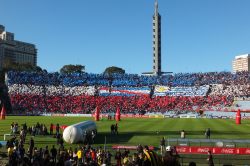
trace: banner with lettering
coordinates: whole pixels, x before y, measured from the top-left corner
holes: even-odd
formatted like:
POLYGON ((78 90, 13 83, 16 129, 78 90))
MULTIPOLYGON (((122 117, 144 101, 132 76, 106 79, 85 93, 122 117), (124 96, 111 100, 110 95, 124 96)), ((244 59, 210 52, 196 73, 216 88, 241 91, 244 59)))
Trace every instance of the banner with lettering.
POLYGON ((216 147, 185 147, 177 146, 176 149, 178 153, 207 153, 209 151, 213 152, 211 153, 214 154, 227 154, 244 155, 250 155, 250 148, 232 148, 216 147))

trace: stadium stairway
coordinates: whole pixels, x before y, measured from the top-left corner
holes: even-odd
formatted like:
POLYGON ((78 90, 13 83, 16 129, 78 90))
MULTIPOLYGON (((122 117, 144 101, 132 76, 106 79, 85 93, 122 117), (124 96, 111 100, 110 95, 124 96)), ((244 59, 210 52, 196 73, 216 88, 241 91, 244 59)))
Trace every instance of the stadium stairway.
POLYGON ((233 109, 250 109, 250 101, 244 100, 240 101, 236 101, 235 104, 230 108, 233 109))
POLYGON ((237 102, 237 98, 236 97, 230 108, 228 109, 232 109, 232 108, 235 104, 237 102))
MULTIPOLYGON (((208 116, 234 116, 235 117, 237 112, 222 111, 204 111, 204 117, 205 115, 208 116)), ((241 112, 241 116, 245 116, 243 115, 247 116, 250 116, 250 113, 245 112, 241 112)))
POLYGON ((204 115, 204 111, 201 111, 203 112, 199 115, 203 116, 204 115))

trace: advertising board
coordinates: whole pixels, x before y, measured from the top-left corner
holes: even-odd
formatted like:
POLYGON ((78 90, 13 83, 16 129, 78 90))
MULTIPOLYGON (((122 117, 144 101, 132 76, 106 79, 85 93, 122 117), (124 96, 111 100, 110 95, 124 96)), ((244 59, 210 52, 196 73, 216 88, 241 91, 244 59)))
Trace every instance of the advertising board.
POLYGON ((89 114, 64 114, 64 116, 78 116, 87 117, 91 117, 93 115, 89 114))
POLYGON ((178 153, 206 153, 210 150, 213 154, 227 154, 244 155, 249 155, 250 153, 250 148, 232 148, 216 147, 183 147, 177 146, 176 149, 178 153))
POLYGON ((149 115, 140 115, 140 117, 145 118, 149 118, 149 115))
POLYGON ((164 115, 156 115, 155 118, 164 118, 164 115))
POLYGON ((190 151, 192 152, 190 153, 207 153, 209 150, 212 151, 212 147, 192 147, 190 151))
POLYGON ((52 116, 64 116, 64 114, 52 114, 52 116))
POLYGON ((25 112, 21 113, 14 113, 15 116, 27 116, 27 113, 25 112))
POLYGON ((52 114, 40 114, 40 116, 52 116, 52 114))
POLYGON ((196 115, 180 115, 180 118, 196 118, 196 115))

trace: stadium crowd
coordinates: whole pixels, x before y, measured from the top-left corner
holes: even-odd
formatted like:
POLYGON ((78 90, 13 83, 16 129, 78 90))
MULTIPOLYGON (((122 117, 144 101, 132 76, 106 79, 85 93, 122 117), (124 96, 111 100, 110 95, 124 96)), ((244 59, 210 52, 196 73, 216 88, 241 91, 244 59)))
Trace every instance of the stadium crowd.
MULTIPOLYGON (((36 135, 40 135, 44 133, 43 128, 44 125, 38 123, 32 126, 32 130, 34 135, 28 140, 26 139, 26 135, 30 134, 28 130, 29 127, 25 123, 20 131, 16 129, 20 127, 16 122, 16 124, 11 124, 11 131, 18 135, 16 135, 8 141, 6 145, 6 149, 8 149, 8 164, 11 166, 31 166, 32 164, 38 166, 110 166, 115 162, 117 166, 180 166, 179 156, 176 149, 169 146, 165 147, 165 140, 163 139, 160 141, 163 148, 161 150, 161 154, 157 154, 147 146, 142 147, 140 144, 137 148, 137 153, 130 154, 130 151, 124 148, 123 150, 118 149, 113 155, 108 151, 104 151, 101 146, 95 149, 91 147, 91 141, 87 142, 85 146, 78 146, 74 148, 70 147, 67 150, 63 145, 64 141, 59 133, 59 125, 56 126, 56 135, 53 134, 53 124, 50 125, 50 135, 57 138, 57 145, 53 145, 50 150, 46 144, 43 149, 36 146, 36 135), (28 145, 28 150, 24 149, 25 140, 28 145)), ((210 152, 208 160, 209 164, 213 162, 211 152, 210 152)), ((189 166, 195 166, 195 162, 190 162, 189 166)))
POLYGON ((145 110, 149 112, 164 112, 174 110, 180 111, 185 110, 191 110, 204 108, 208 109, 213 108, 229 108, 233 101, 233 97, 220 96, 192 96, 194 97, 186 96, 155 96, 151 99, 146 96, 138 96, 133 97, 121 96, 109 96, 105 97, 101 96, 88 96, 86 95, 65 97, 61 96, 46 96, 46 100, 43 95, 28 94, 24 95, 16 94, 10 97, 13 105, 13 109, 27 109, 31 111, 44 111, 56 113, 91 113, 97 106, 101 113, 109 113, 116 112, 118 107, 122 113, 137 113, 141 110, 145 110))
POLYGON ((211 95, 224 96, 229 95, 235 97, 250 97, 250 84, 246 85, 212 85, 212 90, 210 94, 211 95))
POLYGON ((198 73, 178 73, 173 75, 153 76, 149 76, 133 74, 115 74, 111 75, 105 74, 92 74, 70 73, 66 74, 62 73, 51 73, 39 72, 41 73, 33 72, 30 73, 26 72, 19 72, 9 71, 7 74, 9 84, 26 84, 39 85, 44 84, 55 85, 78 86, 94 86, 98 85, 103 86, 108 86, 112 84, 114 86, 127 86, 132 87, 137 86, 139 87, 153 85, 163 85, 172 87, 181 86, 193 86, 198 85, 198 86, 214 84, 235 85, 245 85, 249 83, 250 73, 245 71, 237 72, 235 74, 228 72, 220 72, 198 73))
POLYGON ((172 75, 158 76, 140 76, 133 74, 115 74, 111 75, 103 74, 81 74, 77 73, 65 74, 54 73, 18 72, 11 71, 7 73, 8 79, 7 79, 10 98, 14 109, 23 109, 61 113, 89 113, 97 107, 99 107, 101 113, 113 112, 119 107, 122 113, 136 113, 141 110, 152 112, 165 112, 170 110, 181 111, 185 110, 190 111, 197 109, 218 109, 229 108, 233 102, 235 97, 250 97, 249 72, 238 72, 234 74, 227 72, 195 73, 180 73, 172 75))

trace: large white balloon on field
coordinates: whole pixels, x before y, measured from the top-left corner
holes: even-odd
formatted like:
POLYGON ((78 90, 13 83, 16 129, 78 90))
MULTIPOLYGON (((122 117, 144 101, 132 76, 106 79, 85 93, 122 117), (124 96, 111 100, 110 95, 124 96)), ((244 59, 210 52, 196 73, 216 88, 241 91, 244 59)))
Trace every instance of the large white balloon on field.
POLYGON ((66 142, 71 144, 76 143, 80 141, 85 141, 85 137, 90 134, 90 136, 93 129, 95 132, 96 133, 98 127, 96 123, 94 121, 88 120, 90 121, 86 121, 82 122, 69 126, 65 129, 63 133, 63 137, 66 142))

